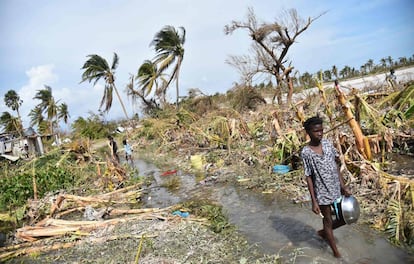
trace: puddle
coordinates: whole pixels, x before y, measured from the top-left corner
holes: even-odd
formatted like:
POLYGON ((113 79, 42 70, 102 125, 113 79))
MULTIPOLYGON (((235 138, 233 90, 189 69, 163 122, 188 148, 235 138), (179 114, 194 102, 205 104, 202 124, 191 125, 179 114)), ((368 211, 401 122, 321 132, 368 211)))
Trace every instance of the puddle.
MULTIPOLYGON (((136 160, 135 165, 142 176, 152 175, 156 180, 148 194, 149 199, 143 202, 149 207, 166 207, 191 198, 195 195, 203 195, 202 197, 215 200, 222 205, 231 223, 235 225, 239 231, 245 235, 250 243, 258 244, 264 254, 274 254, 278 253, 286 259, 294 259, 296 263, 334 263, 338 261, 333 257, 330 247, 315 234, 322 226, 321 218, 312 212, 310 204, 294 204, 285 198, 267 194, 260 194, 247 190, 228 185, 216 184, 209 187, 196 186, 195 175, 183 175, 178 171, 177 175, 161 176, 163 172, 154 166, 143 161, 136 160), (173 192, 161 186, 166 177, 179 177, 181 181, 180 190, 173 192), (292 253, 295 248, 299 249, 292 253)), ((338 247, 346 263, 413 263, 414 258, 404 251, 390 244, 382 235, 363 225, 354 224, 344 226, 334 231, 338 247)))
POLYGON ((414 155, 405 155, 394 153, 390 153, 387 160, 388 160, 388 164, 385 169, 386 172, 395 175, 402 175, 406 176, 410 178, 414 178, 414 155))

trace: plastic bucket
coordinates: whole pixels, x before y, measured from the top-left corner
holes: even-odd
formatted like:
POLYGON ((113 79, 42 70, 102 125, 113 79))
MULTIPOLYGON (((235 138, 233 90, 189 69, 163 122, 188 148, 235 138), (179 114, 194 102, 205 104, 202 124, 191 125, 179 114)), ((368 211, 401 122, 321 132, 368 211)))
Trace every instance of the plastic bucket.
POLYGON ((289 172, 290 171, 290 167, 287 165, 276 165, 274 166, 273 167, 273 172, 279 174, 284 174, 289 172))

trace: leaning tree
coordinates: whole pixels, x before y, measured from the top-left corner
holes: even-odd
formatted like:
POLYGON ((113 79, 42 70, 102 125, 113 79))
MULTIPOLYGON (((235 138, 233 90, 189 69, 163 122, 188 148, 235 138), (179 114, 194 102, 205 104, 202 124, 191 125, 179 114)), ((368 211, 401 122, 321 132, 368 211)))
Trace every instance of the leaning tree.
POLYGON ((156 55, 154 61, 158 66, 158 74, 165 73, 168 68, 172 67, 172 72, 168 81, 165 87, 168 87, 174 79, 176 83, 176 106, 178 109, 179 91, 179 76, 181 67, 184 57, 184 47, 186 32, 184 27, 180 27, 177 29, 172 26, 167 25, 157 32, 152 41, 150 45, 155 47, 156 55))
POLYGON ((40 110, 40 114, 45 113, 49 126, 49 133, 54 134, 54 125, 57 124, 56 120, 58 108, 57 107, 57 103, 53 95, 52 89, 49 85, 44 85, 45 88, 43 89, 38 90, 33 98, 34 99, 41 100, 39 104, 35 106, 35 109, 40 110))
POLYGON ((113 91, 114 89, 118 98, 124 113, 127 120, 129 120, 127 112, 125 106, 117 89, 115 83, 115 71, 119 63, 119 57, 115 52, 113 58, 111 66, 108 64, 107 60, 100 56, 96 54, 88 55, 88 60, 84 64, 82 68, 84 71, 82 75, 82 82, 86 81, 93 82, 94 86, 101 78, 105 80, 104 94, 101 100, 100 107, 104 106, 104 111, 107 112, 111 109, 113 98, 113 91))
POLYGON ((259 23, 254 12, 253 8, 249 8, 246 21, 233 21, 228 25, 225 26, 224 31, 228 35, 239 29, 247 30, 249 35, 253 41, 253 48, 256 52, 252 55, 257 57, 260 66, 257 72, 265 72, 276 77, 277 87, 273 100, 277 97, 278 103, 282 104, 282 89, 284 81, 289 88, 288 93, 287 100, 290 104, 293 92, 293 82, 291 76, 292 71, 294 68, 287 57, 289 49, 295 42, 298 36, 304 32, 314 21, 323 14, 313 18, 309 17, 306 21, 299 17, 295 9, 288 10, 286 14, 277 19, 272 23, 259 23))

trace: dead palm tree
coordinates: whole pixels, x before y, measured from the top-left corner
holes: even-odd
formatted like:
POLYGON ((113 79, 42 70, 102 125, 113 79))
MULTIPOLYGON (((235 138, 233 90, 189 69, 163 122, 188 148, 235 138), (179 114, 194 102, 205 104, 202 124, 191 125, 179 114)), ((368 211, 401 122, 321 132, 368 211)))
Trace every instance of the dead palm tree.
POLYGON ((155 47, 156 54, 154 62, 159 65, 158 70, 159 74, 163 73, 172 65, 174 65, 170 78, 167 83, 166 88, 174 79, 176 82, 176 105, 178 109, 179 89, 179 75, 181 66, 184 56, 184 52, 185 34, 186 32, 184 27, 179 27, 179 31, 172 26, 166 26, 157 33, 151 43, 151 45, 155 47))
POLYGON ((101 100, 100 108, 105 105, 104 111, 107 112, 111 109, 113 97, 113 90, 114 90, 121 104, 123 111, 125 115, 126 119, 129 119, 126 109, 118 91, 115 84, 115 78, 114 74, 119 62, 118 54, 114 53, 112 63, 110 68, 108 63, 105 59, 100 56, 95 54, 91 55, 88 55, 89 59, 85 62, 82 68, 85 71, 82 75, 82 82, 87 81, 91 82, 93 81, 95 85, 102 77, 105 81, 104 95, 101 100))

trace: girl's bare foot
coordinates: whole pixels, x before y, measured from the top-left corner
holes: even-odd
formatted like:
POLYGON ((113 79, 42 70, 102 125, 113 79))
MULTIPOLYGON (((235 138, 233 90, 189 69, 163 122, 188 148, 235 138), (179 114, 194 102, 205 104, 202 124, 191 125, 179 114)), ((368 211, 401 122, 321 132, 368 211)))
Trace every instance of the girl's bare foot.
POLYGON ((334 252, 334 257, 337 258, 341 258, 341 256, 339 252, 334 252))

